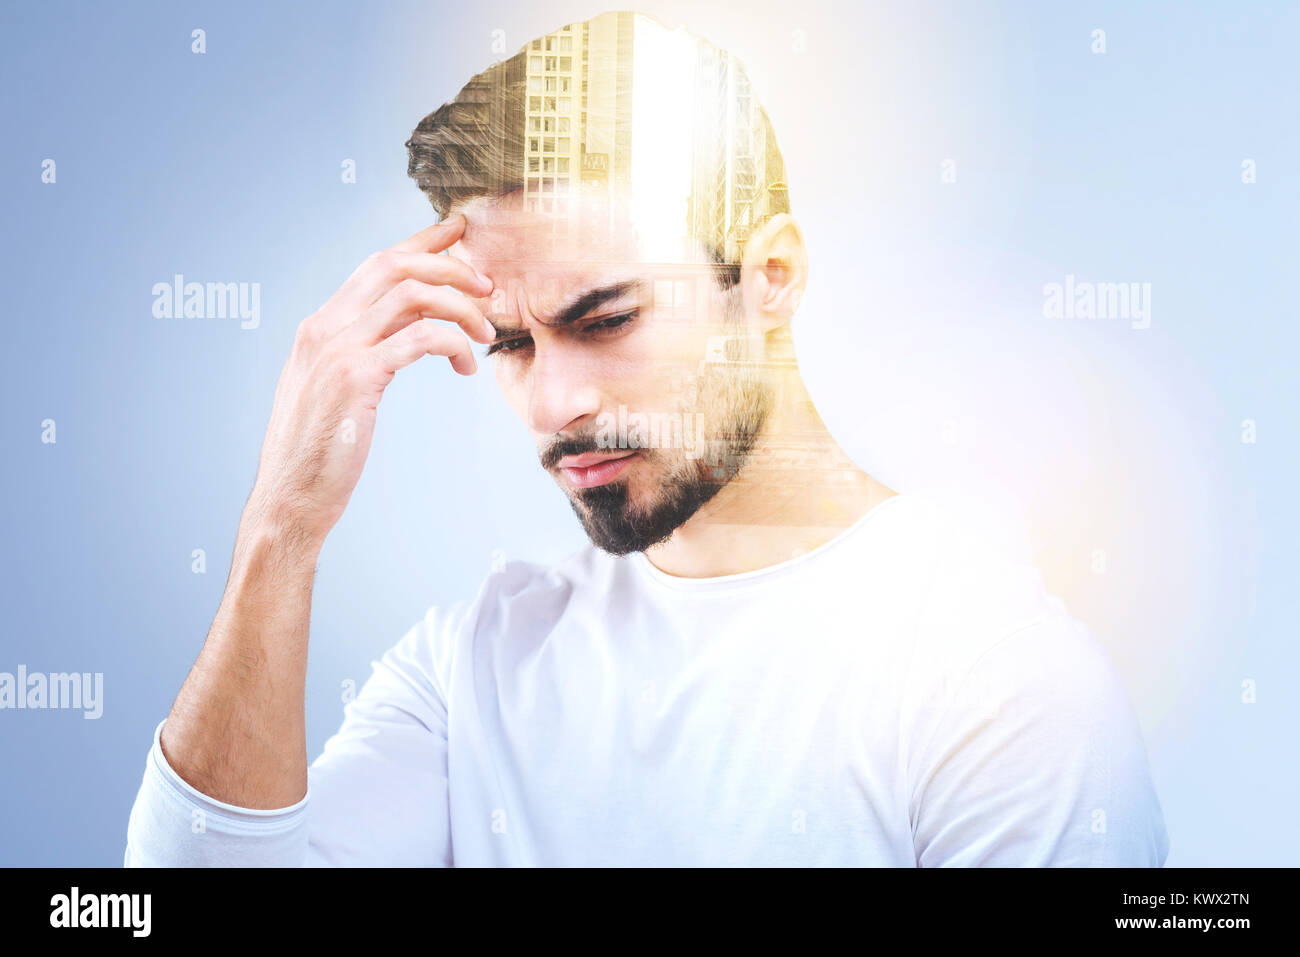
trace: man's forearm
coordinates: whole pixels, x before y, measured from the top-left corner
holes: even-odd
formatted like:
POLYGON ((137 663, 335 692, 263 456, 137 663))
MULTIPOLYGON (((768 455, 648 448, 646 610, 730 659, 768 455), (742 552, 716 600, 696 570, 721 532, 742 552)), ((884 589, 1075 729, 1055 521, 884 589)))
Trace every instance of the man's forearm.
POLYGON ((190 785, 217 800, 247 808, 264 809, 286 807, 302 799, 307 787, 304 698, 312 587, 319 546, 295 540, 263 520, 245 518, 239 534, 226 591, 203 648, 174 703, 159 740, 168 763, 190 785))
POLYGON ((304 692, 312 588, 317 557, 327 534, 342 515, 365 463, 380 398, 397 372, 426 355, 446 356, 459 374, 472 375, 478 368, 466 334, 485 344, 494 341, 495 329, 467 296, 487 297, 494 284, 460 259, 442 254, 463 236, 466 220, 457 215, 370 256, 321 308, 301 322, 279 380, 253 491, 242 518, 227 588, 201 653, 177 697, 158 741, 167 766, 208 798, 247 809, 276 809, 296 804, 307 791, 304 692), (428 317, 453 321, 461 330, 424 320, 428 317))

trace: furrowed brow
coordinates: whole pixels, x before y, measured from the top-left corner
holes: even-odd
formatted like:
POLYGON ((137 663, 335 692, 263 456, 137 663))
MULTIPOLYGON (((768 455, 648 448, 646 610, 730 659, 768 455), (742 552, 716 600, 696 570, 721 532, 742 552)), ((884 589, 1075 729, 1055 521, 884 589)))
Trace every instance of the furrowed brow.
POLYGON ((563 327, 579 320, 597 308, 609 302, 617 300, 639 289, 642 281, 634 279, 615 283, 606 286, 593 289, 578 295, 560 308, 554 315, 550 322, 544 324, 550 327, 563 327))
MULTIPOLYGON (((640 289, 642 285, 642 280, 634 279, 614 283, 587 291, 572 298, 557 310, 552 319, 543 324, 550 328, 560 328, 574 323, 604 304, 615 301, 640 289)), ((488 315, 487 319, 496 332, 496 342, 516 338, 527 333, 526 328, 515 324, 505 318, 488 315)))

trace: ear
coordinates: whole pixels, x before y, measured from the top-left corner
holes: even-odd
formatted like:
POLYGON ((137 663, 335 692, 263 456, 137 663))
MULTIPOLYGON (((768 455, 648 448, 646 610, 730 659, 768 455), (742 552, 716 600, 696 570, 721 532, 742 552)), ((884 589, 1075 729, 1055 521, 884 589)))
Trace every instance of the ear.
POLYGON ((746 245, 740 280, 746 314, 759 322, 765 332, 787 325, 797 309, 806 286, 808 267, 807 253, 801 230, 794 218, 787 213, 780 213, 770 219, 751 235, 746 245))

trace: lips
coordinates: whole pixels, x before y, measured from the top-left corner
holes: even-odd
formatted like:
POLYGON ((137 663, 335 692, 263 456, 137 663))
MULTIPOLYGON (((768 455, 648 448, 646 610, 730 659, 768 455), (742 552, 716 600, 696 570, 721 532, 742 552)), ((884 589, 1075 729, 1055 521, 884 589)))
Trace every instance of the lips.
POLYGON ((564 457, 558 464, 559 469, 570 484, 577 488, 592 488, 614 481, 630 467, 637 454, 633 452, 619 455, 611 455, 607 453, 585 453, 581 455, 564 457))

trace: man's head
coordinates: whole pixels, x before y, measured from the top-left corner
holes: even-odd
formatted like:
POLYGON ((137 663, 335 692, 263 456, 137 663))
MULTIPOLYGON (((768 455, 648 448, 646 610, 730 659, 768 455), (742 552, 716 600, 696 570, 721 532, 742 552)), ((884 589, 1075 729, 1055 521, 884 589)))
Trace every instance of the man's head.
POLYGON ((478 303, 499 332, 491 351, 499 384, 536 441, 542 464, 558 481, 594 543, 615 554, 643 550, 667 538, 741 471, 772 411, 773 363, 789 363, 787 326, 801 295, 807 268, 801 236, 789 212, 783 165, 771 127, 738 60, 681 28, 673 31, 638 13, 609 13, 544 35, 470 81, 454 100, 423 119, 408 142, 409 171, 441 216, 464 214, 468 227, 453 252, 493 279, 493 296, 478 303))

